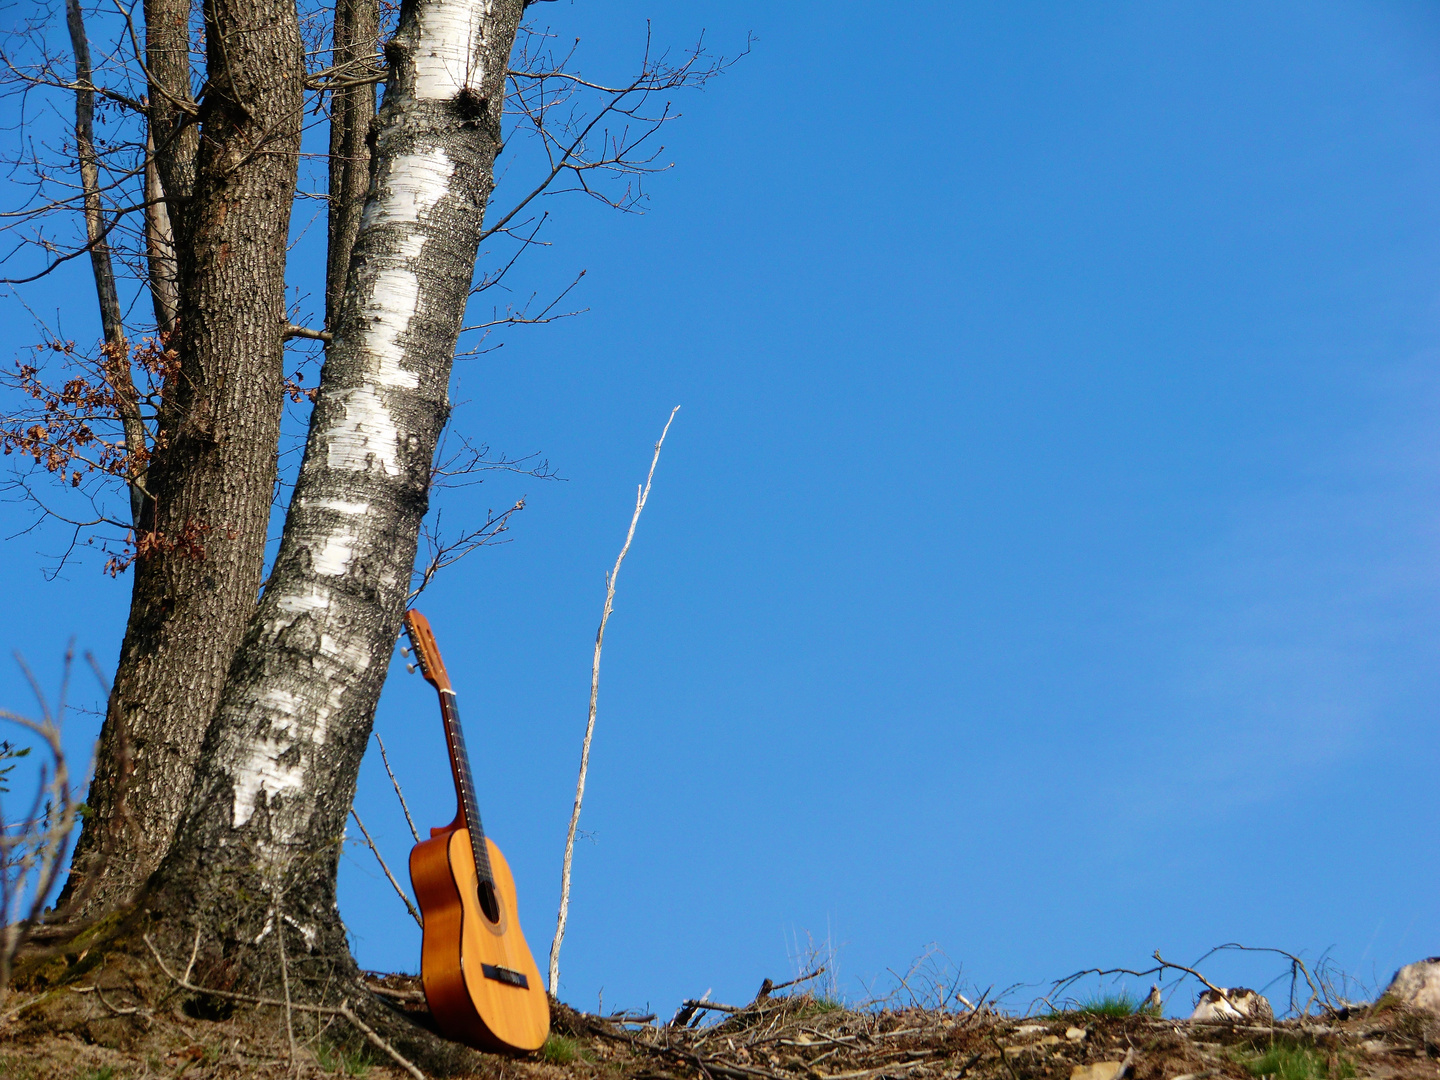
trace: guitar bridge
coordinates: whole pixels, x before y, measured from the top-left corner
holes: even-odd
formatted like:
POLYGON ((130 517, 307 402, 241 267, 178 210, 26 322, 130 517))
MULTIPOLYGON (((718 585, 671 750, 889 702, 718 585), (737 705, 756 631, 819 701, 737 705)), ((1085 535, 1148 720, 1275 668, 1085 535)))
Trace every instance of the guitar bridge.
POLYGON ((482 964, 482 972, 485 978, 497 981, 524 989, 528 989, 528 978, 524 973, 498 965, 482 964))

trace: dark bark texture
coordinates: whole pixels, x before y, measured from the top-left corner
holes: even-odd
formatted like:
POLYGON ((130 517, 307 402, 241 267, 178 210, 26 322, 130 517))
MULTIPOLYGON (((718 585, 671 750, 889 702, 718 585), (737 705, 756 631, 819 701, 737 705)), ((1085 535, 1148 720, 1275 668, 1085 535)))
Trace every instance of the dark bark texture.
MULTIPOLYGON (((326 289, 326 326, 333 330, 338 323, 350 259, 370 181, 369 127, 375 116, 375 87, 371 83, 342 87, 332 92, 330 104, 328 243, 326 289)), ((333 34, 333 65, 338 66, 375 55, 379 31, 379 8, 376 0, 336 0, 333 34)))
POLYGON ((280 942, 286 950, 290 991, 308 999, 356 999, 357 973, 335 905, 336 868, 359 769, 408 593, 436 443, 448 413, 448 385, 454 349, 468 294, 499 141, 504 75, 523 6, 521 0, 423 0, 404 4, 399 32, 386 50, 392 70, 376 128, 376 173, 351 258, 347 283, 277 561, 238 652, 204 746, 184 822, 144 901, 170 949, 188 951, 197 928, 201 939, 196 981, 241 990, 275 987, 280 942))
POLYGON ((166 379, 157 444, 148 470, 130 614, 87 803, 91 806, 62 901, 76 901, 81 916, 99 913, 131 900, 164 856, 184 809, 200 748, 260 586, 282 404, 285 256, 300 144, 304 63, 294 0, 208 0, 204 6, 207 86, 196 117, 190 115, 185 3, 149 0, 146 7, 157 174, 165 189, 178 257, 179 316, 173 341, 180 364, 166 379))

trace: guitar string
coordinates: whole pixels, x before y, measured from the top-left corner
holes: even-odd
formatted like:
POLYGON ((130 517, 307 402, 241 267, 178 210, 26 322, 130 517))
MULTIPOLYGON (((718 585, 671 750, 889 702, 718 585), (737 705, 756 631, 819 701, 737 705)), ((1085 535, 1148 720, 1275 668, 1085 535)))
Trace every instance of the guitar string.
POLYGON ((461 790, 462 811, 469 834, 474 860, 479 878, 494 888, 493 870, 488 857, 488 847, 485 843, 483 827, 474 795, 474 782, 463 732, 460 724, 457 699, 453 690, 446 689, 441 691, 447 729, 450 734, 458 765, 457 771, 457 782, 461 790))

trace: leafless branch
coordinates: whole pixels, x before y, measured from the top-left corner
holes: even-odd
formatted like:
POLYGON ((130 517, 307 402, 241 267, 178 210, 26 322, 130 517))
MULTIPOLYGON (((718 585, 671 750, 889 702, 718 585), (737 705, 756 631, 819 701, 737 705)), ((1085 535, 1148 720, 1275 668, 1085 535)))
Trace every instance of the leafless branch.
POLYGON ((439 572, 481 547, 493 544, 501 534, 507 531, 510 517, 524 508, 523 497, 505 511, 497 515, 492 510, 488 520, 480 526, 448 540, 444 538, 441 529, 441 512, 437 511, 433 527, 427 524, 422 525, 421 536, 430 552, 423 570, 417 571, 419 582, 407 597, 407 606, 429 586, 439 572))
POLYGON ((426 1080, 424 1073, 400 1054, 360 1019, 349 1007, 348 1001, 344 1001, 337 1007, 301 1003, 205 987, 190 982, 188 970, 185 976, 178 975, 170 968, 148 934, 142 934, 142 938, 163 973, 180 988, 199 994, 262 1006, 279 1007, 321 1015, 342 1016, 356 1026, 368 1039, 387 1051, 391 1057, 418 1080, 426 1080))
POLYGON ((329 331, 313 329, 292 324, 286 327, 284 334, 286 340, 300 338, 320 341, 328 343, 333 340, 332 335, 329 331))
MULTIPOLYGON (((420 914, 404 891, 391 871, 356 811, 352 807, 351 814, 390 883, 414 920, 423 930, 423 920, 420 914)), ((407 821, 409 816, 407 811, 407 821)))
POLYGON ((378 745, 384 767, 390 779, 413 837, 417 844, 421 842, 419 834, 410 812, 401 788, 388 760, 388 755, 382 739, 376 731, 374 736, 378 745))
POLYGON ((71 788, 68 766, 61 738, 61 726, 66 704, 74 654, 73 641, 65 654, 60 690, 53 709, 32 673, 18 652, 14 655, 39 704, 41 717, 38 721, 1 709, 0 718, 24 727, 42 740, 50 756, 51 765, 40 769, 36 796, 27 815, 10 824, 0 815, 0 918, 5 924, 0 931, 0 990, 8 986, 14 956, 39 924, 47 902, 57 882, 66 846, 77 819, 77 808, 71 788))
POLYGON ((587 723, 584 737, 575 798, 568 829, 563 861, 561 896, 556 929, 549 958, 548 989, 552 995, 558 994, 559 954, 564 935, 568 912, 574 843, 582 806, 588 768, 588 761, 596 719, 601 653, 606 625, 613 610, 618 574, 631 545, 640 516, 648 499, 664 440, 680 406, 676 405, 672 410, 656 444, 645 484, 637 490, 637 500, 626 537, 613 569, 606 577, 606 597, 597 634, 592 665, 592 682, 587 723))
POLYGON ((348 1007, 348 1003, 342 1003, 337 1011, 342 1015, 364 1034, 366 1038, 382 1050, 417 1080, 426 1080, 425 1074, 413 1063, 400 1054, 398 1050, 365 1023, 348 1007))

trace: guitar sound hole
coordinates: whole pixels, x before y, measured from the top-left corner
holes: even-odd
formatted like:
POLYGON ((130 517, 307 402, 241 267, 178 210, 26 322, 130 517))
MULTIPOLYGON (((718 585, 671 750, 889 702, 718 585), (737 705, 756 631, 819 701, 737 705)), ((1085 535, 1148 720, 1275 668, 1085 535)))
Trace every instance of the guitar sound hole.
POLYGON ((481 881, 478 885, 477 891, 480 908, 488 921, 496 924, 499 920, 499 911, 498 900, 492 883, 481 881))

